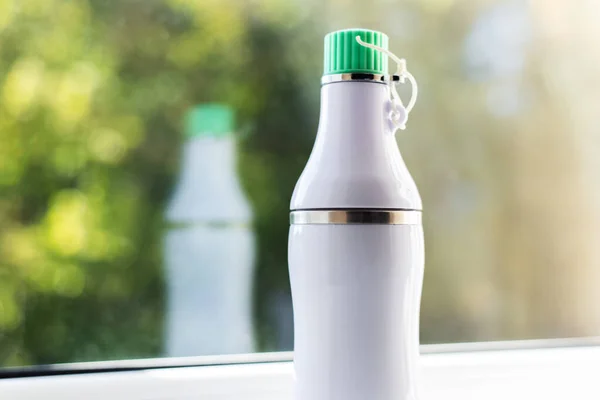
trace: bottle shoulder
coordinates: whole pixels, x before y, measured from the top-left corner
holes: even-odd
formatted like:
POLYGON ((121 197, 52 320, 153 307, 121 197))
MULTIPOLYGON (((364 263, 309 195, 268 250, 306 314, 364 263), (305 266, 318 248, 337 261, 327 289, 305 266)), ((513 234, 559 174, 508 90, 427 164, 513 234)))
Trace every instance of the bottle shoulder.
POLYGON ((394 128, 390 118, 390 95, 387 85, 368 82, 340 82, 321 87, 321 107, 318 133, 308 162, 296 186, 291 202, 291 210, 334 208, 391 209, 422 209, 421 200, 415 184, 403 161, 393 133, 394 128))
POLYGON ((330 209, 349 208, 372 209, 399 209, 422 210, 422 204, 420 196, 414 182, 405 180, 390 180, 375 176, 351 177, 315 176, 308 176, 303 174, 295 187, 290 206, 290 210, 315 209, 330 209))
POLYGON ((203 221, 246 222, 251 220, 252 214, 250 205, 243 191, 236 172, 235 147, 233 139, 196 140, 187 144, 184 148, 180 173, 170 200, 167 206, 165 218, 171 222, 199 222, 203 221))
POLYGON ((422 202, 415 183, 404 163, 396 146, 384 157, 371 160, 367 159, 348 163, 346 159, 338 157, 333 154, 319 157, 313 153, 295 187, 290 206, 291 210, 313 209, 359 208, 364 209, 403 209, 422 210, 422 202))

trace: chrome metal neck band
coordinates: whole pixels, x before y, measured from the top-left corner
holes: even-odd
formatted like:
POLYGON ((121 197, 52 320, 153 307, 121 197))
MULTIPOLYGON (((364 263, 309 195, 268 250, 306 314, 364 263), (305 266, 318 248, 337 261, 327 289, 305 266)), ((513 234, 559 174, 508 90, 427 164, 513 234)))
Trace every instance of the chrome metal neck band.
POLYGON ((396 75, 370 74, 366 73, 345 73, 341 74, 326 75, 321 78, 321 84, 324 85, 331 83, 347 81, 358 81, 380 83, 385 84, 391 81, 399 81, 400 77, 396 75))
POLYGON ((355 224, 405 225, 421 225, 421 220, 422 212, 415 210, 349 210, 302 210, 290 212, 290 223, 298 225, 303 224, 332 224, 336 225, 355 224))

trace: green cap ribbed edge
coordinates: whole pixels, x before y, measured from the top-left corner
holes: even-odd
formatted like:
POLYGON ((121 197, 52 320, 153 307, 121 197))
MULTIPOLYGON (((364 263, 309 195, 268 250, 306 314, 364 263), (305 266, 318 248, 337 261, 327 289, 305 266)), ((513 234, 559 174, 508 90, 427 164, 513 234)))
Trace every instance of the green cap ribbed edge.
POLYGON ((235 118, 233 110, 225 104, 211 103, 193 106, 185 115, 185 133, 188 138, 207 136, 226 136, 232 134, 234 130, 235 118))
POLYGON ((364 29, 346 29, 329 33, 325 36, 324 43, 324 75, 338 74, 343 73, 357 73, 388 74, 388 56, 378 51, 364 47, 355 40, 358 35, 364 42, 373 44, 388 50, 388 36, 381 32, 364 29))

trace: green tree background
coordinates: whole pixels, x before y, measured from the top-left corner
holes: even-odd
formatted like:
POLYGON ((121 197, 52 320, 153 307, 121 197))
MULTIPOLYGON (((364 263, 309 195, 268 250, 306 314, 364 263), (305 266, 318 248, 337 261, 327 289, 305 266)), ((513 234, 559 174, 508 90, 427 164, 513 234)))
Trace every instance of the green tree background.
MULTIPOLYGON (((260 258, 257 274, 257 293, 288 285, 285 258, 286 224, 272 224, 273 218, 287 219, 287 197, 310 149, 317 113, 299 94, 300 79, 306 78, 306 71, 297 72, 287 48, 291 43, 299 46, 298 34, 310 36, 310 28, 294 21, 285 5, 271 5, 268 20, 234 2, 134 1, 74 1, 3 2, 0 49, 0 69, 3 79, 0 113, 0 227, 0 365, 13 365, 155 356, 161 355, 163 291, 161 246, 164 208, 177 174, 182 115, 189 106, 207 101, 222 101, 233 105, 239 111, 241 122, 252 121, 250 132, 241 142, 240 171, 255 209, 260 258), (287 19, 285 27, 276 21, 287 19)), ((259 321, 264 321, 268 313, 258 298, 255 312, 259 321)), ((263 322, 256 329, 266 332, 261 346, 267 346, 268 329, 263 322)))

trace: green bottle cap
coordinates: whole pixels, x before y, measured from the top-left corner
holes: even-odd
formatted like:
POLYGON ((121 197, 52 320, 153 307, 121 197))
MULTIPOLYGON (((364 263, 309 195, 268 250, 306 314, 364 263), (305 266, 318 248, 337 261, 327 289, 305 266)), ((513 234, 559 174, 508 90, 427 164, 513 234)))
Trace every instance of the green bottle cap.
POLYGON ((383 33, 371 30, 363 29, 347 29, 329 33, 325 36, 324 43, 324 75, 347 73, 388 74, 388 56, 378 51, 360 45, 356 40, 356 36, 359 36, 364 42, 382 47, 388 50, 388 36, 383 33))
POLYGON ((185 133, 188 138, 209 136, 216 137, 220 137, 227 136, 233 133, 234 129, 234 113, 231 108, 223 104, 212 103, 210 104, 203 104, 195 106, 188 111, 185 117, 185 133))

